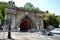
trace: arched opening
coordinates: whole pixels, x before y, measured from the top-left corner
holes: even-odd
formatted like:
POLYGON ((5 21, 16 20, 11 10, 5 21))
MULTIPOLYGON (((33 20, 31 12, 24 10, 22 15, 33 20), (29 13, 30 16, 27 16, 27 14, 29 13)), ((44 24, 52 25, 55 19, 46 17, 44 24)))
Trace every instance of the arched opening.
POLYGON ((27 17, 26 17, 22 19, 20 26, 20 31, 25 32, 26 32, 30 29, 31 29, 30 21, 31 22, 27 17))

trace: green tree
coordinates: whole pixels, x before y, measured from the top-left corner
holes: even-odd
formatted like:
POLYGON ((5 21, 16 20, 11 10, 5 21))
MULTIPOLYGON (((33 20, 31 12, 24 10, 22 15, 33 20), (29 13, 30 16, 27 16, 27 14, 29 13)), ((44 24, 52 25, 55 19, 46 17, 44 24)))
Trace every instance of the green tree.
POLYGON ((45 13, 49 13, 49 11, 47 9, 45 13))
POLYGON ((49 25, 53 25, 52 26, 57 28, 58 26, 59 28, 59 23, 55 17, 56 16, 49 16, 48 19, 49 25))
POLYGON ((49 12, 48 14, 45 14, 45 16, 43 20, 44 20, 44 28, 50 27, 49 26, 57 27, 56 28, 59 27, 59 21, 60 21, 60 18, 59 17, 57 18, 57 17, 56 18, 54 14, 50 14, 49 12), (57 20, 57 19, 59 19, 57 20), (59 21, 58 20, 59 20, 59 21))
POLYGON ((5 14, 5 12, 4 14, 5 8, 2 6, 7 5, 9 4, 5 2, 0 2, 0 20, 1 20, 5 19, 3 18, 5 14))
POLYGON ((36 11, 40 11, 40 10, 37 6, 35 9, 36 11))
POLYGON ((43 20, 44 25, 44 29, 47 29, 48 25, 49 25, 48 20, 43 20))
MULTIPOLYGON (((35 8, 33 5, 34 4, 32 4, 28 2, 29 3, 26 3, 23 7, 23 9, 33 10, 36 11, 40 11, 38 7, 35 8)), ((22 7, 21 6, 21 8, 22 8, 22 7)))
POLYGON ((2 25, 4 25, 4 20, 5 12, 5 8, 2 6, 6 5, 10 5, 8 3, 4 2, 0 2, 0 18, 1 22, 0 29, 2 28, 2 25))
POLYGON ((25 9, 29 9, 30 10, 34 9, 34 6, 30 3, 26 3, 24 6, 25 9))
POLYGON ((56 18, 59 22, 59 26, 60 24, 60 16, 56 16, 56 18))
POLYGON ((0 20, 4 19, 3 18, 2 13, 2 7, 0 7, 0 20))

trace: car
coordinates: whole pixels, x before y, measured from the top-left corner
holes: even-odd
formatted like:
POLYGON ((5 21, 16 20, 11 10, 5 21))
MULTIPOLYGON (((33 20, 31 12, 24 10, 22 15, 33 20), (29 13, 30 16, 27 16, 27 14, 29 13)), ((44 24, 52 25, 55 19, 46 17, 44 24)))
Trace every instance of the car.
POLYGON ((49 32, 46 33, 46 35, 51 36, 53 36, 53 33, 49 31, 49 32))
POLYGON ((46 29, 43 29, 42 31, 41 29, 42 35, 46 35, 47 32, 46 29))
POLYGON ((60 28, 56 28, 50 31, 51 32, 54 34, 60 34, 60 28))
POLYGON ((41 31, 43 36, 44 35, 52 36, 53 34, 54 33, 50 32, 50 30, 44 29, 41 31))

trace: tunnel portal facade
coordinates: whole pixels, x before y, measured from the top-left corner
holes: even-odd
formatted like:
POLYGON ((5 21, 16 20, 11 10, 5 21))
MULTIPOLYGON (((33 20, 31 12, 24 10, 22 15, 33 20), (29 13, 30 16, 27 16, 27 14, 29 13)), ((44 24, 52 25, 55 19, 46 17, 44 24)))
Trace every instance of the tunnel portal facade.
MULTIPOLYGON (((20 28, 20 31, 26 31, 34 29, 35 30, 40 29, 44 29, 43 20, 44 14, 43 13, 45 12, 41 11, 37 12, 32 10, 32 11, 20 9, 20 8, 15 7, 13 8, 12 9, 12 22, 11 26, 12 30, 13 28, 17 29, 20 28)), ((6 8, 5 13, 5 20, 9 20, 10 16, 10 11, 9 7, 4 7, 6 8)), ((6 26, 7 28, 9 26, 9 22, 6 26)))

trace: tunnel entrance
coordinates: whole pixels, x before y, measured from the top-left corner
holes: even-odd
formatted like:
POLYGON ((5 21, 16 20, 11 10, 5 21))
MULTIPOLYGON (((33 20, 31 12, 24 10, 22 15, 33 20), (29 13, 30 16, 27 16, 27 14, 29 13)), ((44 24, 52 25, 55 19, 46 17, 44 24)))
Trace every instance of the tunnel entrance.
POLYGON ((28 19, 26 18, 22 19, 22 21, 20 27, 20 31, 25 32, 27 32, 31 27, 28 19))

